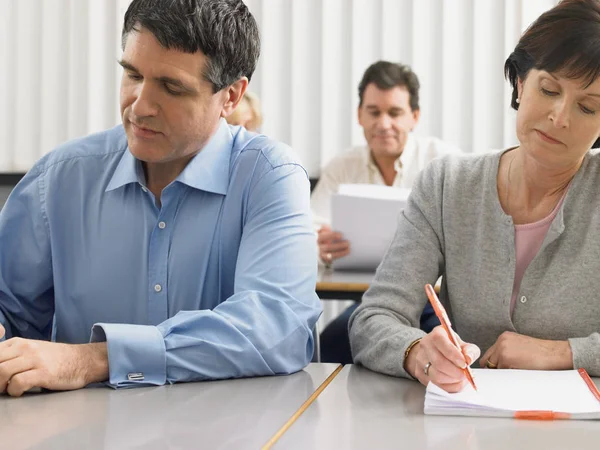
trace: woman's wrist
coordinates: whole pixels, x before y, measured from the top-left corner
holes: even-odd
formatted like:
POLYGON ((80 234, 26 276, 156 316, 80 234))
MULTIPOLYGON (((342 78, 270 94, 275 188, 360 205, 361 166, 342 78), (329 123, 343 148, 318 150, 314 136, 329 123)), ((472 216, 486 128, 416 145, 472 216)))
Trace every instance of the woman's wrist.
POLYGON ((415 363, 419 345, 421 340, 421 337, 411 343, 407 348, 405 352, 404 359, 404 369, 412 378, 417 379, 414 372, 415 363))

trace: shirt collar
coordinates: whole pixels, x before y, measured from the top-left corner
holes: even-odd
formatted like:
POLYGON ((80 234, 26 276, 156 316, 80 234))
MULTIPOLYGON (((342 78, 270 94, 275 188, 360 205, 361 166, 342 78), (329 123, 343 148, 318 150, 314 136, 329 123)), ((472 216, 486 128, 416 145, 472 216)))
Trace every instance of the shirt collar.
POLYGON ((233 136, 226 121, 222 118, 216 132, 200 152, 193 158, 179 175, 176 180, 193 188, 209 192, 225 195, 229 185, 229 177, 230 161, 233 144, 233 136))
MULTIPOLYGON (((217 130, 204 147, 187 165, 175 180, 194 188, 223 195, 226 194, 229 183, 229 168, 233 137, 225 120, 221 119, 217 130)), ((124 153, 105 191, 110 191, 131 183, 138 183, 144 186, 144 178, 141 164, 128 149, 124 153)))
POLYGON ((143 173, 141 173, 142 167, 138 160, 135 159, 127 147, 123 154, 119 163, 110 180, 106 189, 106 192, 114 190, 131 183, 138 183, 143 185, 143 173))
MULTIPOLYGON (((410 154, 413 153, 416 146, 416 141, 411 132, 410 134, 409 132, 406 143, 402 152, 400 156, 394 163, 395 168, 397 172, 400 172, 410 154)), ((368 146, 365 146, 366 150, 364 153, 365 163, 370 169, 378 170, 378 169, 374 161, 370 150, 368 146)))
POLYGON ((407 160, 410 156, 415 151, 416 147, 416 141, 412 133, 409 133, 402 153, 395 163, 396 165, 396 169, 398 172, 404 167, 407 160))

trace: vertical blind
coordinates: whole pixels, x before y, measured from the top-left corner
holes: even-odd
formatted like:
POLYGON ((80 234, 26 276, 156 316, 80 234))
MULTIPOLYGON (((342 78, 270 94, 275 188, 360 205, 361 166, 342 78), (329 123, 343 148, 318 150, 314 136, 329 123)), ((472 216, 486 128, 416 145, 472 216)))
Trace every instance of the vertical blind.
POLYGON ((0 60, 2 64, 0 71, 0 172, 25 172, 41 156, 65 140, 108 128, 119 122, 118 91, 120 72, 116 62, 120 54, 120 31, 123 15, 131 0, 0 0, 0 60))
POLYGON ((261 61, 250 87, 262 98, 265 120, 262 132, 290 144, 297 151, 311 175, 316 176, 327 161, 350 146, 364 143, 364 137, 356 119, 358 103, 357 87, 364 71, 373 62, 382 59, 410 64, 421 80, 421 119, 415 134, 436 136, 453 143, 469 153, 509 146, 515 142, 514 113, 509 107, 510 91, 503 77, 503 64, 527 26, 543 12, 556 4, 555 0, 245 0, 261 27, 263 43, 261 61))
MULTIPOLYGON (((410 64, 421 79, 421 121, 414 133, 421 135, 433 135, 457 144, 467 152, 499 148, 514 143, 514 115, 509 106, 509 90, 502 73, 503 62, 515 45, 520 34, 540 13, 556 4, 558 0, 244 0, 259 22, 263 42, 261 60, 249 88, 261 97, 265 121, 261 131, 294 147, 312 176, 318 176, 321 167, 332 157, 350 146, 364 142, 361 129, 356 123, 357 85, 366 67, 380 58, 410 64)), ((24 172, 41 156, 63 141, 107 128, 119 123, 118 92, 121 71, 116 62, 120 55, 120 32, 124 13, 131 0, 1 0, 0 8, 0 172, 24 172)))

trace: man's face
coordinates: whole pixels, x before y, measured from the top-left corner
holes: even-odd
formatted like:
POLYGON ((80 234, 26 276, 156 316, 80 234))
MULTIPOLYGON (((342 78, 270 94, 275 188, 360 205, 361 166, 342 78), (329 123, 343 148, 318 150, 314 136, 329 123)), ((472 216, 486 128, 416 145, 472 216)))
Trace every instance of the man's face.
POLYGON ((404 148, 410 131, 416 126, 419 116, 419 110, 413 111, 410 106, 410 95, 405 86, 399 86, 386 90, 379 89, 374 83, 369 83, 363 94, 363 101, 358 110, 358 121, 362 127, 369 147, 374 156, 399 158, 404 148))
POLYGON ((132 31, 127 38, 121 64, 124 68, 120 92, 120 101, 122 121, 126 132, 130 151, 139 160, 150 163, 163 163, 184 159, 190 159, 205 145, 217 128, 226 100, 226 89, 213 94, 211 83, 201 77, 208 58, 200 51, 192 54, 162 47, 151 32, 141 27, 140 32, 132 31))

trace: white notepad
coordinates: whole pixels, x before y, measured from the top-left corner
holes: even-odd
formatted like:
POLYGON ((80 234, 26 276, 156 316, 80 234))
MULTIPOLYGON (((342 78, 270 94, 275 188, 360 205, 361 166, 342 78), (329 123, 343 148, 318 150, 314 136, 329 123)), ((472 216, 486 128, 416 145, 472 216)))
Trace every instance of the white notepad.
POLYGON ((482 369, 472 369, 477 391, 468 384, 461 393, 450 394, 430 382, 426 389, 424 414, 441 415, 488 416, 497 417, 512 417, 526 419, 600 419, 600 393, 584 369, 563 371, 498 370, 482 369))
POLYGON ((375 270, 381 261, 396 231, 398 215, 405 206, 410 193, 410 189, 403 189, 386 186, 362 184, 341 184, 337 193, 333 195, 331 205, 332 229, 339 232, 350 242, 351 248, 350 255, 334 260, 333 267, 336 269, 375 270))

